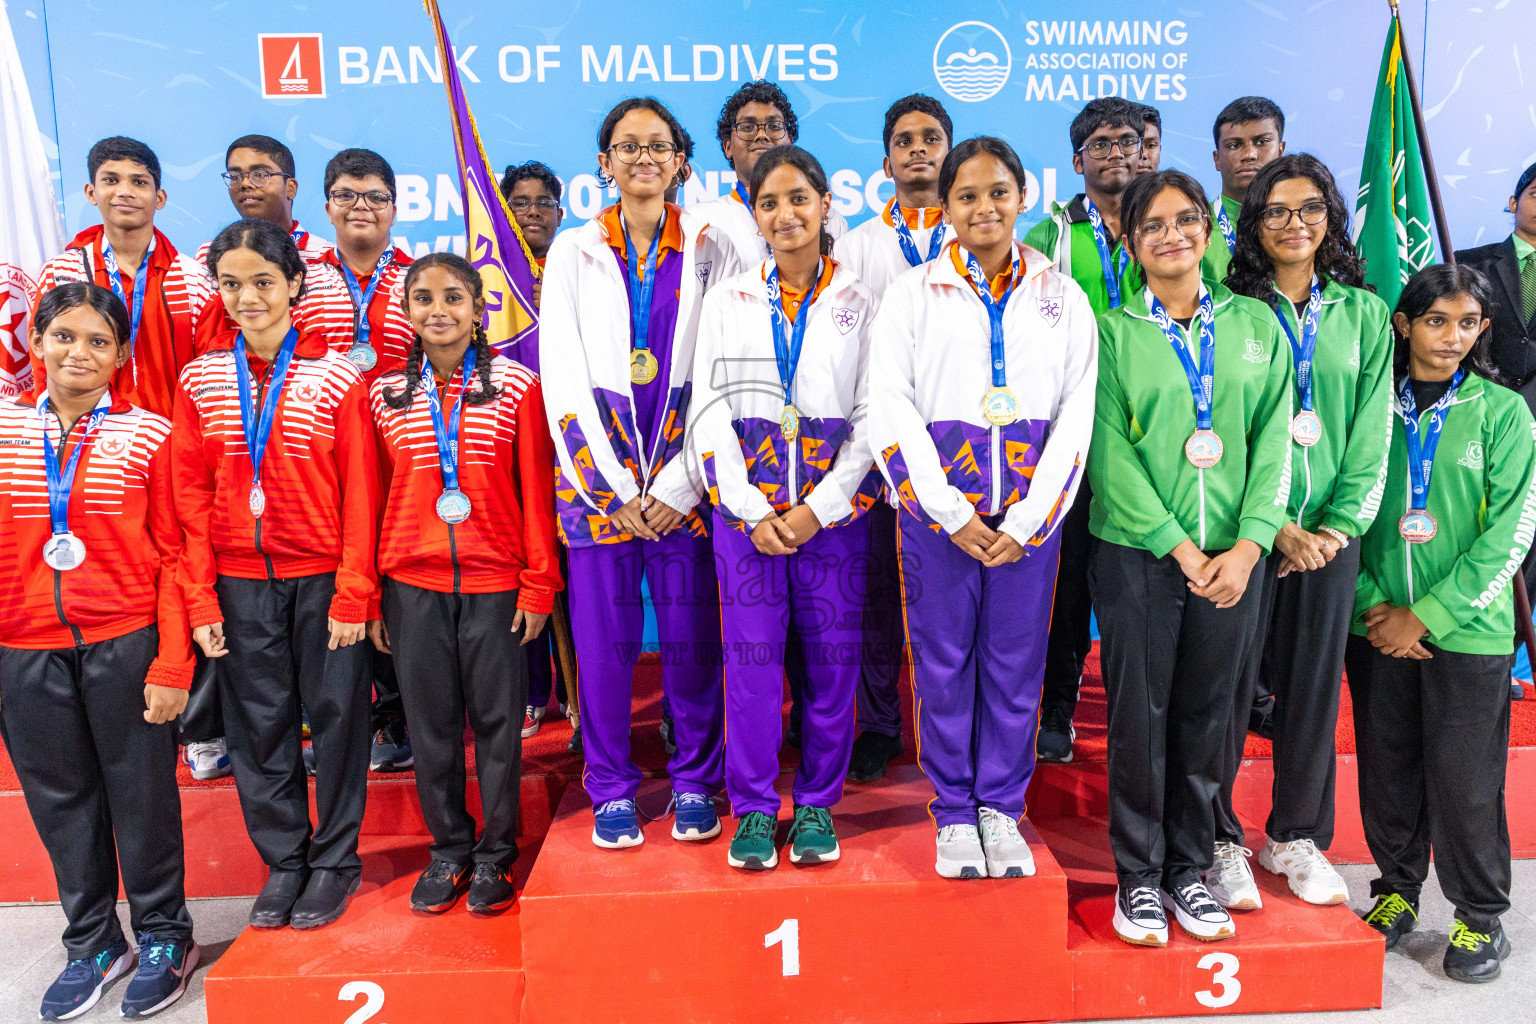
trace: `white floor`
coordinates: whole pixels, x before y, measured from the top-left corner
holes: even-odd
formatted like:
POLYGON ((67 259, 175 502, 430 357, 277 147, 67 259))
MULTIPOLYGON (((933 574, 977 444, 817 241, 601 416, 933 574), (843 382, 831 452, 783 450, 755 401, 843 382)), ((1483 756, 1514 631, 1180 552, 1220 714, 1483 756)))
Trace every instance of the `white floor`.
MULTIPOLYGON (((1387 956, 1382 1010, 1344 1013, 1272 1015, 1264 1020, 1305 1024, 1420 1024, 1424 1022, 1497 1021, 1501 1023, 1536 1019, 1536 861, 1517 861, 1514 866, 1513 908, 1503 922, 1515 949, 1499 981, 1475 986, 1448 981, 1440 969, 1452 914, 1432 878, 1424 896, 1419 929, 1387 956)), ((36 1021, 40 996, 64 964, 58 937, 65 921, 58 905, 0 905, 0 1024, 36 1021)), ((194 900, 192 911, 203 953, 200 967, 185 998, 156 1018, 168 1022, 205 1022, 201 980, 204 968, 222 954, 242 929, 251 903, 247 898, 194 900)), ((77 1019, 83 1022, 115 1020, 124 981, 118 981, 91 1012, 77 1019)), ((1340 869, 1358 897, 1351 904, 1363 909, 1374 867, 1354 866, 1340 869)), ((1254 1019, 1234 1016, 1179 1019, 1237 1022, 1254 1019)), ((126 907, 119 905, 127 931, 126 907)))

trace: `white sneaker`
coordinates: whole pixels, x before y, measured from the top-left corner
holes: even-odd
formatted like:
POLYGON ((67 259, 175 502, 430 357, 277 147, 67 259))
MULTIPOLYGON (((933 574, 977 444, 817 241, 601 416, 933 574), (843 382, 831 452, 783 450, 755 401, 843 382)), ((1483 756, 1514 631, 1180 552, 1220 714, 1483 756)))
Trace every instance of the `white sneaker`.
POLYGON ((976 825, 957 824, 941 827, 938 832, 936 870, 941 877, 956 879, 976 879, 988 877, 988 866, 976 825))
POLYGON ((984 806, 979 809, 979 831, 988 874, 991 878, 1018 878, 1034 876, 1036 870, 1033 856, 1014 819, 1000 812, 984 806))
POLYGON ((229 775, 231 771, 225 739, 221 737, 214 740, 189 743, 185 749, 185 760, 191 770, 193 778, 199 780, 212 780, 229 775))
POLYGON ((547 709, 542 707, 537 708, 529 704, 525 709, 525 718, 521 733, 522 738, 526 739, 532 737, 539 731, 541 724, 547 713, 547 709))
POLYGON ((1255 910, 1262 908, 1262 898, 1246 858, 1252 853, 1238 844, 1229 842, 1218 842, 1215 847, 1213 865, 1202 873, 1204 884, 1216 901, 1229 910, 1255 910))
POLYGON ((1193 882, 1170 890, 1165 888, 1161 892, 1161 899, 1164 907, 1171 911, 1180 928, 1196 940, 1209 942, 1230 938, 1235 935, 1235 925, 1227 911, 1218 904, 1201 882, 1193 882))
POLYGON ((1285 876, 1293 893, 1307 903, 1326 906, 1345 903, 1348 898, 1347 884, 1312 840, 1302 839, 1284 843, 1268 840, 1259 857, 1260 865, 1269 871, 1285 876))

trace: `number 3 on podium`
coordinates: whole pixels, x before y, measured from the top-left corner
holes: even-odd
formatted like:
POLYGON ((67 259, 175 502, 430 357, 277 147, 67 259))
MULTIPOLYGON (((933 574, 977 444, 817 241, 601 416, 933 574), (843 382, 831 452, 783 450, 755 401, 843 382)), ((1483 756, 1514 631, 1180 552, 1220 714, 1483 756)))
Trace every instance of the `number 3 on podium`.
POLYGON ((782 976, 787 977, 798 976, 800 972, 799 937, 799 919, 785 919, 779 927, 764 936, 764 948, 768 949, 777 944, 781 946, 781 956, 782 976))
POLYGON ((1197 962, 1197 969, 1213 971, 1212 984, 1217 991, 1203 990, 1195 993, 1196 1000, 1203 1006, 1210 1008, 1221 1008, 1233 1005, 1241 994, 1242 985, 1236 976, 1240 965, 1237 957, 1229 953, 1208 953, 1197 962))

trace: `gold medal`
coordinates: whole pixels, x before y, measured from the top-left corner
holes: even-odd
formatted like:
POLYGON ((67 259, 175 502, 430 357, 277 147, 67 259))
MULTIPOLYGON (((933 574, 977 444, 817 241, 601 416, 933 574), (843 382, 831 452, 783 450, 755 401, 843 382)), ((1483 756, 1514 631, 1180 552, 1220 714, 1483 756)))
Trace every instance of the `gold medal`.
POLYGON ((800 419, 798 411, 793 404, 786 403, 781 413, 780 422, 781 432, 786 442, 792 443, 798 438, 800 419))
POLYGON ((632 350, 630 370, 631 384, 646 385, 655 379, 659 371, 659 363, 649 348, 632 350))
POLYGON ((996 426, 1004 426, 1014 423, 1019 417, 1019 403, 1015 394, 1006 386, 994 386, 987 391, 982 400, 982 410, 984 418, 990 423, 996 426))

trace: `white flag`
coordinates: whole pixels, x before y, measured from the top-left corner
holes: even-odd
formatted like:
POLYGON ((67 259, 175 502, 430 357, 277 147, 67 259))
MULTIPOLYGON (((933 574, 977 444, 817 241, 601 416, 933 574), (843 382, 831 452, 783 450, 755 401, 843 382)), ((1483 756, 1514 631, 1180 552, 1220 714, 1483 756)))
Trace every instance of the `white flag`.
POLYGON ((27 355, 27 339, 31 309, 36 297, 35 282, 44 263, 63 250, 65 243, 63 227, 43 145, 4 1, 0 0, 0 399, 32 388, 32 377, 27 355))

